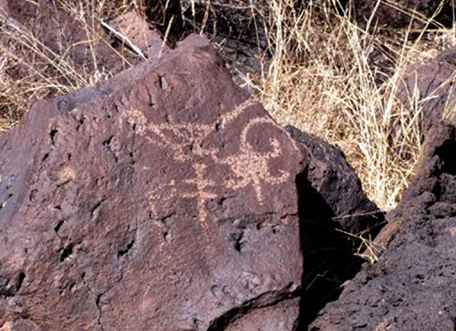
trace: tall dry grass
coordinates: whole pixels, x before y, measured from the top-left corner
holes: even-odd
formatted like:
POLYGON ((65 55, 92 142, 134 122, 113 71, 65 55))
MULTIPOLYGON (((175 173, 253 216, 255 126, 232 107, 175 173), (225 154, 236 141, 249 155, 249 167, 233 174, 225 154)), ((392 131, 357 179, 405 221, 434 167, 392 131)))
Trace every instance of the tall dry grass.
MULTIPOLYGON (((94 84, 111 77, 113 73, 103 67, 95 48, 102 42, 129 67, 129 63, 124 55, 110 46, 106 39, 100 26, 100 20, 107 19, 120 15, 127 10, 139 6, 138 0, 118 0, 114 1, 106 0, 97 1, 91 0, 58 0, 54 2, 64 14, 69 16, 82 27, 82 32, 87 37, 77 43, 64 37, 69 28, 63 24, 60 33, 61 37, 58 41, 57 49, 49 46, 43 36, 36 33, 39 28, 27 26, 9 17, 7 12, 0 10, 0 132, 5 131, 16 124, 24 113, 29 109, 35 100, 57 95, 63 95, 94 84), (72 49, 85 44, 90 49, 89 66, 79 66, 69 55, 72 49)), ((36 11, 41 10, 37 4, 36 11)))
POLYGON ((272 58, 259 77, 245 77, 246 82, 259 94, 265 106, 281 123, 294 125, 303 130, 325 138, 329 142, 340 147, 360 177, 364 188, 370 198, 386 211, 395 207, 412 174, 420 152, 422 135, 420 128, 420 119, 422 115, 422 107, 426 100, 420 98, 416 90, 408 92, 409 102, 401 103, 396 93, 408 64, 426 61, 442 48, 442 40, 449 40, 454 31, 442 29, 434 30, 430 39, 427 32, 410 38, 407 30, 386 36, 370 24, 364 29, 353 23, 348 16, 336 15, 333 6, 335 1, 316 2, 299 14, 293 12, 293 0, 271 0, 263 10, 267 13, 272 58), (373 56, 386 58, 379 65, 372 61, 373 56))

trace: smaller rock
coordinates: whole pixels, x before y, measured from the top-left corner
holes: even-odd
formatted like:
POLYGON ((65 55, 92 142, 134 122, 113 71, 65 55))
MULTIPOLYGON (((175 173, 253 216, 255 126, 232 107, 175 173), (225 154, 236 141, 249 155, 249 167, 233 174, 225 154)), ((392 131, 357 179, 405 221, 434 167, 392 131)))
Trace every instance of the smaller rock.
POLYGON ((358 272, 364 260, 356 255, 362 243, 359 239, 355 239, 357 235, 374 236, 383 223, 383 213, 367 197, 363 190, 359 179, 354 171, 347 162, 342 152, 336 147, 329 144, 321 139, 288 126, 287 130, 297 143, 303 155, 307 155, 310 165, 297 177, 297 184, 300 210, 301 236, 305 263, 306 267, 302 282, 303 291, 302 296, 300 321, 297 330, 304 330, 326 304, 336 299, 340 293, 344 283, 358 272))
POLYGON ((413 331, 417 330, 454 331, 456 327, 456 305, 454 299, 456 292, 456 286, 454 281, 456 266, 455 252, 456 220, 456 162, 454 158, 456 147, 456 127, 440 123, 432 128, 427 135, 422 158, 415 177, 406 191, 399 207, 388 215, 389 223, 376 240, 375 246, 384 249, 377 264, 364 266, 363 270, 351 281, 347 283, 339 299, 327 305, 312 324, 310 330, 314 331, 339 330, 337 331, 367 330, 413 331))
POLYGON ((111 26, 122 35, 120 36, 116 34, 113 36, 117 38, 122 42, 126 42, 128 47, 138 49, 149 58, 157 57, 162 53, 168 51, 161 38, 160 33, 150 26, 146 20, 135 11, 131 11, 118 17, 111 21, 111 26))
MULTIPOLYGON (((353 234, 359 234, 377 228, 382 222, 382 213, 379 209, 373 202, 369 200, 362 188, 360 180, 353 168, 349 165, 342 151, 338 148, 313 135, 301 131, 291 126, 287 126, 287 130, 298 143, 298 146, 307 154, 309 154, 310 164, 308 169, 307 178, 311 186, 321 197, 326 208, 327 213, 326 217, 331 218, 342 229, 353 234)), ((315 213, 321 219, 323 210, 319 208, 315 213)))
POLYGON ((423 64, 412 65, 405 69, 405 73, 399 84, 397 95, 405 106, 411 108, 415 108, 418 101, 418 107, 422 113, 421 117, 422 119, 421 125, 423 134, 427 132, 434 125, 438 124, 442 119, 446 119, 455 124, 456 118, 452 110, 456 104, 456 92, 454 88, 456 68, 456 47, 439 55, 432 60, 423 64))

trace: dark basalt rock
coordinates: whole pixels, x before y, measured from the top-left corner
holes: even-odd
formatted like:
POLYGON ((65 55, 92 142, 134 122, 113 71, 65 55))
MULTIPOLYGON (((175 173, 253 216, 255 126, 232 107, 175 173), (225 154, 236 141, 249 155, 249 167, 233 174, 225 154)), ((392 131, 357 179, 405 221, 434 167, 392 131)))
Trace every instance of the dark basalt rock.
POLYGON ((402 0, 388 1, 366 0, 346 0, 345 2, 350 4, 357 21, 364 24, 371 20, 371 24, 376 24, 382 27, 405 28, 411 26, 415 28, 423 28, 432 17, 432 26, 436 23, 446 25, 452 24, 455 10, 453 1, 443 0, 402 0))
POLYGON ((313 135, 301 131, 291 126, 287 126, 287 130, 298 143, 298 146, 302 149, 304 153, 308 153, 309 161, 309 166, 307 170, 307 179, 311 186, 321 197, 324 208, 315 208, 315 213, 314 217, 323 218, 330 218, 339 228, 356 235, 364 232, 368 232, 372 231, 379 226, 383 219, 382 213, 376 205, 368 199, 363 189, 359 178, 352 167, 348 164, 342 151, 338 148, 313 135), (324 211, 328 214, 323 215, 324 211))
POLYGON ((61 98, 40 102, 27 114, 23 124, 0 138, 0 310, 0 328, 16 331, 24 330, 219 330, 239 324, 247 330, 274 325, 276 330, 292 330, 298 316, 297 292, 303 271, 295 177, 306 165, 307 161, 289 134, 278 126, 257 102, 233 84, 222 63, 204 38, 192 35, 156 64, 146 63, 120 75, 107 83, 61 98))
POLYGON ((364 268, 351 282, 346 285, 340 298, 335 302, 328 304, 311 326, 310 330, 407 330, 426 330, 453 331, 456 327, 456 304, 454 300, 456 293, 455 275, 456 265, 456 246, 455 242, 456 230, 456 165, 453 154, 456 149, 456 128, 449 125, 441 124, 433 127, 427 136, 422 159, 414 179, 407 190, 398 209, 388 215, 389 223, 376 239, 376 246, 384 251, 378 263, 364 268))
POLYGON ((412 103, 420 102, 422 130, 425 134, 433 125, 439 124, 443 118, 455 123, 456 118, 451 113, 456 104, 456 92, 454 87, 456 70, 456 49, 450 49, 440 54, 432 60, 423 64, 409 66, 405 71, 403 77, 399 83, 398 96, 405 106, 412 107, 412 103))
POLYGON ((382 211, 378 209, 376 205, 370 201, 362 190, 361 183, 355 172, 347 162, 341 150, 316 137, 289 126, 287 130, 296 141, 303 154, 308 156, 309 165, 304 172, 299 175, 297 181, 301 213, 301 234, 304 245, 303 253, 306 267, 302 282, 303 291, 302 296, 300 321, 298 330, 304 330, 327 302, 335 300, 340 295, 342 283, 353 278, 360 269, 363 259, 356 255, 362 243, 356 236, 363 236, 367 238, 375 236, 384 224, 384 216, 382 211))

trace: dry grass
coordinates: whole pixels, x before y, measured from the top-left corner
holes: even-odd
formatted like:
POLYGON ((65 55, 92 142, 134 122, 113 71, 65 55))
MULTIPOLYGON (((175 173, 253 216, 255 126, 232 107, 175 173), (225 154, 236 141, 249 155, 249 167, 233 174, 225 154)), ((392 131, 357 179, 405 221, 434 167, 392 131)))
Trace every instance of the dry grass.
POLYGON ((420 151, 422 133, 420 129, 421 108, 425 100, 421 100, 414 91, 410 91, 408 107, 399 101, 395 92, 401 81, 402 75, 408 64, 423 61, 432 56, 441 47, 441 40, 450 38, 452 31, 435 31, 433 40, 429 41, 420 36, 412 40, 408 36, 407 32, 395 34, 388 38, 371 27, 368 32, 355 25, 346 17, 335 15, 328 1, 326 6, 311 6, 299 16, 290 15, 293 1, 273 0, 268 3, 268 19, 273 19, 269 35, 273 46, 273 55, 269 65, 258 79, 246 78, 247 83, 257 91, 266 106, 280 122, 293 125, 319 136, 341 147, 348 159, 359 175, 369 197, 386 211, 395 207, 411 175, 420 151), (386 77, 385 68, 369 61, 375 53, 391 58, 390 70, 395 73, 386 80, 378 78, 386 77))
MULTIPOLYGON (((247 9, 258 29, 266 28, 270 55, 260 75, 243 75, 244 82, 263 100, 265 106, 282 123, 290 124, 322 137, 341 148, 359 175, 369 197, 386 210, 394 208, 411 175, 420 150, 420 136, 419 122, 422 102, 413 91, 410 95, 411 107, 404 107, 394 95, 402 74, 408 64, 425 60, 447 44, 454 44, 454 31, 439 29, 435 31, 411 40, 406 32, 379 33, 372 25, 364 30, 352 23, 349 18, 335 14, 336 0, 311 1, 307 9, 299 12, 295 10, 293 0, 256 1, 256 6, 247 0, 221 1, 231 6, 247 9), (385 58, 382 65, 371 61, 376 56, 385 58)), ((13 125, 30 105, 30 100, 56 94, 63 94, 94 83, 111 75, 100 68, 94 51, 92 61, 94 68, 82 73, 65 55, 46 48, 32 32, 3 19, 0 29, 1 38, 10 42, 1 46, 2 58, 0 65, 0 130, 13 125), (27 74, 16 80, 6 73, 20 66, 26 66, 27 74)), ((123 0, 119 1, 59 0, 61 7, 83 24, 89 37, 87 42, 94 48, 99 39, 97 27, 100 19, 111 18, 132 7, 142 7, 143 1, 123 0)), ((209 22, 210 7, 199 23, 189 18, 197 32, 204 32, 209 22)), ((67 50, 73 46, 63 44, 61 50, 67 50)), ((190 0, 192 12, 196 0, 190 0)))
MULTIPOLYGON (((96 51, 96 47, 103 43, 106 48, 111 48, 113 54, 117 55, 127 68, 129 63, 125 56, 110 46, 103 37, 100 27, 100 18, 115 17, 135 5, 136 1, 122 0, 118 1, 70 0, 57 0, 56 5, 82 27, 82 32, 86 36, 76 44, 62 37, 51 47, 43 40, 43 36, 36 33, 35 28, 28 27, 12 19, 5 13, 0 11, 0 52, 1 56, 0 71, 0 132, 14 126, 22 116, 31 106, 35 100, 57 95, 63 95, 111 77, 113 73, 103 67, 96 51), (78 46, 87 46, 90 52, 89 63, 85 66, 78 65, 70 55, 71 51, 78 46)), ((63 25, 57 35, 66 36, 68 27, 63 25)))

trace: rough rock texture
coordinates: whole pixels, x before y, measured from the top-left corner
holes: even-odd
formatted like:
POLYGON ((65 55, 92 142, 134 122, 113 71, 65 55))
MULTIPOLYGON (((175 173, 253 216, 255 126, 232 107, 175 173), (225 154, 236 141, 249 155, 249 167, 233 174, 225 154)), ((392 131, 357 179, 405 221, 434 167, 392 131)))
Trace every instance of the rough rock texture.
POLYGON ((246 318, 242 318, 232 323, 225 331, 246 331, 244 330, 261 331, 294 330, 296 321, 292 316, 299 313, 299 299, 295 299, 282 302, 272 307, 259 308, 246 318))
POLYGON ((258 103, 235 86, 207 41, 200 36, 191 36, 157 65, 145 64, 103 85, 69 96, 38 103, 26 116, 24 123, 0 138, 0 324, 1 330, 155 330, 159 331, 224 330, 235 322, 249 330, 292 330, 298 314, 297 292, 303 272, 295 177, 305 166, 301 152, 286 131, 278 127, 258 103))
POLYGON ((428 134, 421 163, 414 179, 405 193, 400 206, 388 216, 390 222, 376 240, 377 246, 384 250, 379 262, 372 266, 366 266, 345 288, 339 300, 326 306, 310 329, 315 330, 380 330, 403 331, 428 330, 453 331, 456 327, 456 285, 455 280, 456 272, 456 165, 454 154, 456 147, 456 127, 441 124, 433 128, 428 134))
POLYGON ((444 24, 449 24, 452 22, 454 13, 454 3, 450 0, 396 0, 392 1, 388 0, 346 0, 345 2, 350 3, 357 19, 359 22, 366 23, 372 18, 372 23, 377 24, 381 27, 396 27, 405 28, 412 24, 412 26, 417 28, 424 27, 428 19, 432 18, 437 22, 444 24), (439 5, 443 3, 441 8, 439 5), (414 19, 411 15, 415 15, 414 19))
POLYGON ((355 255, 362 243, 353 236, 360 235, 365 237, 374 236, 384 223, 383 213, 368 199, 362 189, 360 181, 353 169, 348 164, 342 152, 336 147, 329 144, 321 139, 289 126, 287 130, 296 141, 303 154, 308 155, 309 165, 304 172, 299 175, 297 181, 301 211, 301 229, 304 248, 305 273, 302 282, 303 287, 299 330, 304 330, 311 321, 315 319, 317 313, 329 301, 335 300, 341 292, 340 286, 349 279, 353 278, 359 270, 363 260, 355 255))
POLYGON ((437 124, 444 118, 456 123, 453 110, 456 104, 456 93, 454 86, 456 75, 456 49, 450 49, 437 56, 436 58, 423 64, 409 66, 399 84, 398 95, 402 102, 407 106, 419 102, 422 115, 422 131, 427 132, 433 125, 437 124))
POLYGON ((353 234, 359 234, 365 231, 369 231, 378 226, 382 218, 381 213, 376 205, 368 199, 363 189, 359 178, 352 167, 348 164, 342 151, 338 148, 313 135, 301 131, 289 125, 287 129, 303 151, 308 153, 310 162, 307 171, 307 179, 310 183, 313 189, 321 195, 323 207, 316 211, 316 216, 323 217, 322 212, 326 213, 325 217, 330 218, 342 229, 353 234))
POLYGON ((151 59, 161 56, 168 51, 167 47, 164 44, 159 33, 153 27, 149 25, 145 18, 140 15, 135 11, 130 11, 118 17, 117 17, 110 22, 110 25, 114 30, 113 34, 123 43, 125 43, 127 47, 132 48, 134 51, 139 52, 145 57, 151 59))

